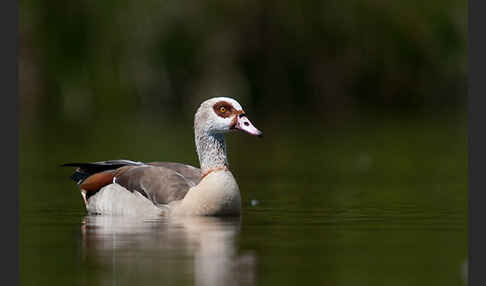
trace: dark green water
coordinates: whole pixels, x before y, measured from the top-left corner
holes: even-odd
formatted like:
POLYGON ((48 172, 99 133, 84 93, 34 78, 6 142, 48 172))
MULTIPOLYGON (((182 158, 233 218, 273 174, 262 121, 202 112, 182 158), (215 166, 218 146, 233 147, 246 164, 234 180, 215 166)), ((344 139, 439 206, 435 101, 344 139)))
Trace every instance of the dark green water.
POLYGON ((87 216, 75 184, 68 179, 71 170, 57 167, 61 163, 71 161, 91 161, 122 158, 145 161, 178 161, 197 165, 192 136, 191 119, 177 125, 172 122, 132 118, 87 123, 84 127, 69 122, 41 123, 34 125, 21 124, 20 145, 20 204, 19 249, 21 285, 394 285, 466 285, 467 251, 467 122, 461 114, 430 118, 399 119, 386 117, 321 126, 309 120, 256 123, 265 133, 263 140, 239 134, 228 135, 228 148, 230 165, 242 192, 244 210, 241 219, 199 218, 180 220, 145 221, 141 219, 99 216, 87 216))

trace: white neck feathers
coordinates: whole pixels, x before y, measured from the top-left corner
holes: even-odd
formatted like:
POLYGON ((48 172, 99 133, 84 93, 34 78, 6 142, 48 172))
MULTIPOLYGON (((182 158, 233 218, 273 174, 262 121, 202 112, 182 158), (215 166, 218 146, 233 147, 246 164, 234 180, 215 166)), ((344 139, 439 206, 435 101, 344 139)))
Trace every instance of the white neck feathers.
POLYGON ((194 123, 195 141, 198 157, 200 164, 201 170, 204 174, 213 169, 228 168, 228 164, 226 152, 226 147, 224 134, 213 131, 218 123, 213 117, 213 109, 203 104, 198 110, 195 115, 194 123))
POLYGON ((225 139, 223 134, 209 134, 196 130, 195 135, 195 139, 196 147, 201 169, 202 173, 206 173, 211 170, 221 168, 228 168, 229 166, 227 159, 225 139))

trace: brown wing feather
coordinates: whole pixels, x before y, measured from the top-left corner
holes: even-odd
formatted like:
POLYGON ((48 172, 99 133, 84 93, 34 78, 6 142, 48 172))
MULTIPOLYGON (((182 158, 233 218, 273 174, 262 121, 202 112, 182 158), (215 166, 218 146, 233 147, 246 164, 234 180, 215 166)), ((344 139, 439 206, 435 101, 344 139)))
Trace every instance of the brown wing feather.
POLYGON ((87 178, 80 184, 80 188, 88 192, 88 193, 97 191, 98 190, 104 186, 108 184, 112 183, 114 176, 114 170, 111 170, 107 171, 96 173, 92 175, 87 178))
MULTIPOLYGON (((197 185, 201 179, 201 173, 200 169, 185 164, 170 162, 154 162, 146 164, 140 163, 127 165, 121 167, 113 165, 114 161, 116 163, 121 160, 111 161, 91 163, 82 163, 84 169, 77 168, 76 172, 82 172, 86 179, 76 177, 76 181, 81 180, 79 184, 81 189, 87 192, 86 196, 88 198, 104 186, 112 183, 114 179, 119 184, 123 186, 130 191, 137 191, 139 192, 157 204, 166 204, 172 201, 183 199, 190 187, 197 185), (98 164, 106 169, 106 165, 115 167, 114 169, 97 172, 94 167, 99 167, 98 164), (91 175, 88 174, 93 171, 91 175)), ((66 164, 71 166, 81 166, 80 163, 66 164)))
MULTIPOLYGON (((166 204, 176 200, 180 200, 183 199, 190 187, 194 186, 195 182, 194 178, 187 178, 183 175, 184 171, 178 170, 182 172, 175 171, 179 168, 169 168, 170 164, 167 162, 159 162, 157 165, 153 164, 149 165, 135 166, 125 166, 123 171, 116 175, 116 182, 131 191, 137 191, 157 204, 166 204)), ((195 177, 195 171, 191 176, 195 177)), ((182 170, 184 167, 178 165, 182 170)))
POLYGON ((151 163, 147 163, 147 165, 163 167, 170 169, 179 173, 187 180, 191 183, 191 184, 196 185, 200 182, 202 175, 202 173, 200 169, 192 166, 180 163, 170 162, 149 162, 151 163))

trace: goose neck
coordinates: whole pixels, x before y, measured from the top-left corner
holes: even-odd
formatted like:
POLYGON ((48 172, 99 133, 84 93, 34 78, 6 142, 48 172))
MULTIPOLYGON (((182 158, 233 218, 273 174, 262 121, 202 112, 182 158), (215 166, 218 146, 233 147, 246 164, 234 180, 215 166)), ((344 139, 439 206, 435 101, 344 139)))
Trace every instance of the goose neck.
POLYGON ((220 169, 229 167, 227 159, 225 138, 223 134, 210 134, 203 132, 196 132, 195 136, 195 140, 197 152, 200 164, 201 170, 203 174, 209 172, 214 169, 220 169))

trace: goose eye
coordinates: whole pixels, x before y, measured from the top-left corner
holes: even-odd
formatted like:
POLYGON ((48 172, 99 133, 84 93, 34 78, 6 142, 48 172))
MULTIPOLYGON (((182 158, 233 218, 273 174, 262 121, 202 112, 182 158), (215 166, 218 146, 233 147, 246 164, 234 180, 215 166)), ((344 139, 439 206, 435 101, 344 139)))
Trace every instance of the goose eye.
POLYGON ((219 110, 221 113, 225 113, 227 109, 223 106, 222 105, 219 109, 219 110))

